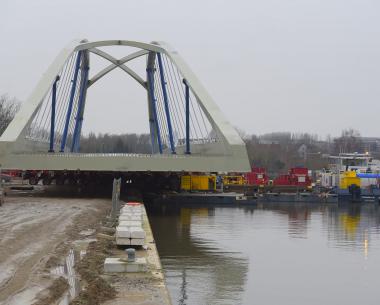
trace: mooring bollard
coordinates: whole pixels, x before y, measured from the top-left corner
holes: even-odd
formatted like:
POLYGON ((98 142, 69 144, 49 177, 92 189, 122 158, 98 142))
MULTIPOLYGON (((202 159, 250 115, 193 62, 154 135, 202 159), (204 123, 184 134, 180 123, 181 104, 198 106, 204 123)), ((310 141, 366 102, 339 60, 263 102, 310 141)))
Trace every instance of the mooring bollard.
POLYGON ((135 260, 135 249, 133 248, 128 248, 124 251, 126 251, 128 257, 127 261, 130 262, 134 262, 135 260))
POLYGON ((119 213, 120 207, 120 192, 121 182, 121 178, 114 178, 113 183, 112 202, 111 217, 114 219, 116 219, 119 213))

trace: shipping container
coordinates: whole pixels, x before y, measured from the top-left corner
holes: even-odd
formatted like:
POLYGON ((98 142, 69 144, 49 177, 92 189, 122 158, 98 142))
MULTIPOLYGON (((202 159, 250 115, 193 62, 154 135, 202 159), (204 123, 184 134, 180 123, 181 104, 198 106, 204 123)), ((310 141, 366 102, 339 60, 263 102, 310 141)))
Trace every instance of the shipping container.
POLYGON ((257 167, 253 167, 251 170, 251 172, 245 174, 245 179, 247 184, 250 185, 259 185, 257 186, 264 185, 262 186, 268 185, 269 178, 268 177, 265 168, 257 167))
POLYGON ((181 189, 187 191, 215 191, 216 189, 216 176, 210 175, 183 175, 185 176, 181 176, 181 189))

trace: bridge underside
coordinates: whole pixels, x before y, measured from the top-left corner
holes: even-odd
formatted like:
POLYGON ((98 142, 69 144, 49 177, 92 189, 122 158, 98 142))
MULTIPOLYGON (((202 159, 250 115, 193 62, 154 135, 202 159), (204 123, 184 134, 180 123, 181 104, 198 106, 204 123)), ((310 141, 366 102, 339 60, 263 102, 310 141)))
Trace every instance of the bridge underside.
POLYGON ((126 172, 140 172, 144 171, 159 172, 218 172, 222 171, 237 172, 243 172, 247 170, 247 162, 243 155, 238 163, 235 155, 232 159, 230 156, 206 156, 166 155, 124 154, 93 154, 71 153, 54 153, 56 154, 43 153, 27 154, 10 154, 2 165, 3 168, 22 170, 43 170, 60 171, 64 170, 77 171, 103 171, 126 172))

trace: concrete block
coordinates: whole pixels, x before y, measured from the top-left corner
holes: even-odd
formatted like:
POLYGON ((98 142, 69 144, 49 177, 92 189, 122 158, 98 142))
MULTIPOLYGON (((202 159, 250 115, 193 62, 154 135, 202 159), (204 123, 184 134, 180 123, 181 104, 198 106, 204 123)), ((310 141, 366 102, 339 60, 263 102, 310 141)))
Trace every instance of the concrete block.
POLYGON ((131 239, 129 238, 120 237, 116 237, 116 244, 119 245, 131 245, 131 239))
POLYGON ((137 221, 142 221, 142 214, 121 214, 119 217, 119 221, 130 221, 128 220, 137 221))
POLYGON ((120 215, 126 214, 131 215, 138 214, 136 215, 141 215, 144 213, 141 211, 128 211, 122 210, 121 212, 120 210, 120 215))
POLYGON ((142 214, 132 214, 131 216, 131 220, 134 221, 142 221, 142 214))
POLYGON ((121 207, 121 209, 126 210, 138 210, 140 211, 144 208, 141 206, 125 206, 121 207))
POLYGON ((146 235, 145 231, 140 227, 130 227, 130 237, 133 239, 145 239, 146 235))
POLYGON ((142 218, 143 213, 138 211, 122 211, 121 210, 120 215, 132 215, 130 216, 134 215, 141 216, 142 218))
POLYGON ((130 227, 141 227, 142 225, 142 221, 119 221, 119 226, 130 227))
POLYGON ((145 238, 139 239, 135 238, 131 238, 133 239, 130 239, 130 245, 135 246, 143 246, 145 243, 145 238))
POLYGON ((129 227, 119 226, 116 229, 116 237, 127 238, 131 238, 131 231, 129 227))
POLYGON ((119 217, 119 222, 122 221, 127 221, 131 220, 132 216, 131 214, 121 214, 119 217))
POLYGON ((141 206, 133 207, 125 206, 121 208, 120 212, 141 212, 139 213, 143 212, 143 207, 141 206))
POLYGON ((119 258, 106 258, 104 264, 104 271, 108 273, 114 273, 135 272, 146 272, 147 270, 147 263, 145 258, 136 258, 134 262, 129 262, 122 260, 119 258))

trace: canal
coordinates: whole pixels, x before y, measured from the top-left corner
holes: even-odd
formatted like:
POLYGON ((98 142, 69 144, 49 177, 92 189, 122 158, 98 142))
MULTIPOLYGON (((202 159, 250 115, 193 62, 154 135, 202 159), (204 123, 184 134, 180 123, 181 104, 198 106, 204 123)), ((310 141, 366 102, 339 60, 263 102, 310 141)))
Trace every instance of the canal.
POLYGON ((282 204, 263 207, 237 207, 163 206, 149 210, 151 223, 164 270, 168 287, 174 305, 251 304, 279 305, 295 305, 378 304, 380 295, 380 208, 371 204, 359 207, 348 207, 307 205, 287 206, 282 204))

